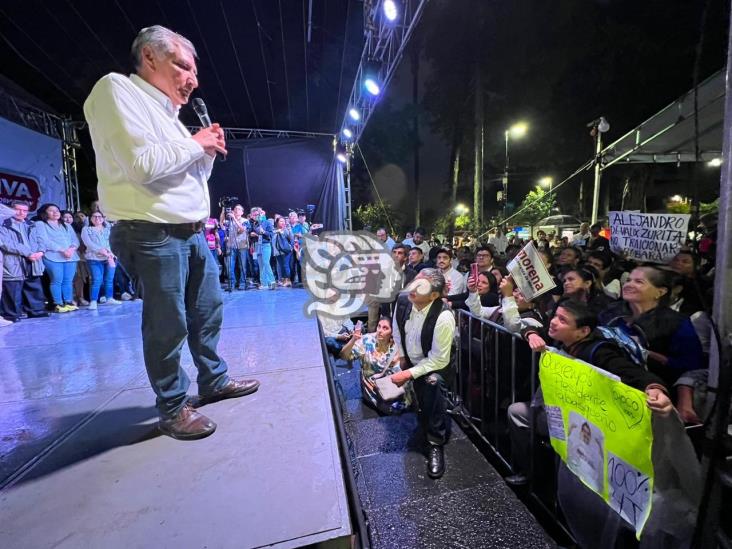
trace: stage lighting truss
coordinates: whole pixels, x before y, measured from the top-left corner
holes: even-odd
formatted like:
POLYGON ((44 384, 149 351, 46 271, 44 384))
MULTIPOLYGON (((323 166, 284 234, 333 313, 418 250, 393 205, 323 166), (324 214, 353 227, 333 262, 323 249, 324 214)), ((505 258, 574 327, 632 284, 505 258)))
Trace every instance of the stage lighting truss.
POLYGON ((62 145, 63 175, 65 186, 66 208, 72 211, 80 209, 76 151, 81 147, 76 131, 86 126, 84 122, 76 122, 68 118, 63 118, 47 112, 11 95, 4 90, 0 88, 0 116, 25 127, 61 141, 62 145))
POLYGON ((346 142, 334 142, 334 151, 336 159, 342 164, 347 165, 349 161, 353 154, 353 148, 351 144, 346 142))
POLYGON ((406 45, 421 17, 428 0, 364 0, 364 24, 365 44, 341 128, 341 136, 346 128, 351 130, 353 136, 348 140, 353 144, 357 143, 375 107, 388 85, 403 55, 406 45), (358 118, 351 116, 356 111, 358 118), (389 18, 396 13, 394 19, 389 18))

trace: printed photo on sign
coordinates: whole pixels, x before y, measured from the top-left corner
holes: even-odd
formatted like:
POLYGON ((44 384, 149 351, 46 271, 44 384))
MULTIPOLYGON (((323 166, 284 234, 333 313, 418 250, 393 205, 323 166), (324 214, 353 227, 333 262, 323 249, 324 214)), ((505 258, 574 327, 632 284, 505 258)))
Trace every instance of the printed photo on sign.
POLYGON ((574 412, 569 413, 569 426, 567 446, 567 465, 583 482, 599 494, 603 493, 604 477, 604 435, 598 428, 582 416, 574 412))
POLYGON ((649 512, 652 492, 652 483, 650 477, 642 473, 612 453, 608 451, 608 480, 609 502, 612 508, 637 530, 638 530, 645 520, 649 512))
POLYGON ((564 422, 561 408, 556 406, 545 406, 545 411, 547 418, 549 433, 550 437, 563 441, 566 440, 564 422))

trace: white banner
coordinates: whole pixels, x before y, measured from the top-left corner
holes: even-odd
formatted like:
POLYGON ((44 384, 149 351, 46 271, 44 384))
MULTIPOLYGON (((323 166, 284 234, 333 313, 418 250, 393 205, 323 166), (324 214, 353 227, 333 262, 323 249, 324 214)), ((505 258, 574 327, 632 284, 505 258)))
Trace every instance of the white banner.
POLYGON ((524 296, 526 300, 530 301, 552 289, 556 286, 552 277, 549 273, 543 262, 532 241, 530 241, 516 256, 515 258, 508 263, 507 268, 511 275, 516 285, 524 296))
POLYGON ((8 205, 15 200, 21 200, 29 203, 31 212, 43 203, 52 202, 63 208, 67 207, 62 169, 63 162, 61 141, 0 118, 0 203, 8 205))
POLYGON ((666 263, 674 257, 686 240, 690 214, 648 214, 624 211, 622 212, 609 212, 609 221, 611 232, 610 246, 612 251, 617 254, 624 254, 626 258, 643 262, 666 263))

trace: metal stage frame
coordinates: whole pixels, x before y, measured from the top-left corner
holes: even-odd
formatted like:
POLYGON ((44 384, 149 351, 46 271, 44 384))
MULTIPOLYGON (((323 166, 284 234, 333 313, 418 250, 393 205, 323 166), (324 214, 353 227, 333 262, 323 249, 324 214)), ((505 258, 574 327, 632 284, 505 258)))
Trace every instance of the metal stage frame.
POLYGON ((72 211, 77 211, 80 207, 76 151, 81 147, 76 131, 84 126, 85 122, 76 122, 69 118, 55 115, 18 98, 0 87, 0 115, 10 121, 42 134, 62 141, 63 171, 67 208, 72 211))

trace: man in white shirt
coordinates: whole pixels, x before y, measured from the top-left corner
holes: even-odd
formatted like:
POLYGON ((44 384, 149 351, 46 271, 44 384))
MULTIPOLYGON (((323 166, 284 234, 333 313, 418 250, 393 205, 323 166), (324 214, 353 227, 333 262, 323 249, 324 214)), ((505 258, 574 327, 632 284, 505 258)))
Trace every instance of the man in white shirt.
POLYGON ((387 229, 382 227, 377 230, 376 235, 379 240, 384 243, 389 251, 393 249, 395 242, 388 234, 387 229))
POLYGON ((409 287, 407 296, 400 297, 395 308, 393 326, 393 336, 397 347, 402 355, 402 371, 391 376, 392 381, 400 386, 412 380, 419 406, 418 417, 427 435, 428 447, 428 475, 435 480, 444 474, 445 464, 443 447, 448 441, 450 430, 450 420, 447 414, 447 401, 445 395, 448 387, 446 377, 452 375, 452 345, 456 323, 453 314, 442 301, 446 281, 438 269, 426 268, 419 273, 409 287))
POLYGON ((495 235, 489 238, 488 242, 495 250, 499 255, 504 255, 506 251, 508 244, 508 240, 501 230, 502 229, 496 229, 495 235))
POLYGON ((418 247, 422 250, 425 257, 428 257, 431 248, 428 242, 425 241, 426 230, 421 227, 417 227, 414 232, 412 238, 406 238, 402 243, 407 246, 411 248, 418 247))
POLYGON ((572 246, 580 248, 584 250, 590 242, 592 235, 589 229, 589 224, 585 222, 580 225, 580 231, 573 236, 572 246))
POLYGON ((436 263, 437 267, 441 272, 449 286, 448 291, 448 296, 465 293, 467 290, 466 278, 452 266, 452 255, 450 251, 446 249, 440 249, 436 256, 436 263))
POLYGON ((116 223, 111 232, 111 245, 120 262, 139 279, 144 288, 142 320, 143 354, 148 375, 157 397, 160 430, 166 435, 183 440, 203 438, 215 432, 216 424, 197 411, 188 399, 189 378, 180 365, 181 349, 186 338, 198 373, 198 406, 226 398, 240 397, 258 390, 259 382, 255 380, 234 381, 227 374, 228 366, 216 351, 221 329, 223 306, 217 268, 203 235, 204 221, 211 215, 207 182, 217 153, 226 154, 223 131, 217 123, 192 135, 178 119, 179 108, 186 103, 198 85, 194 46, 186 38, 158 25, 141 29, 131 47, 136 72, 128 77, 112 72, 99 80, 83 106, 96 155, 99 197, 104 210, 116 223))

